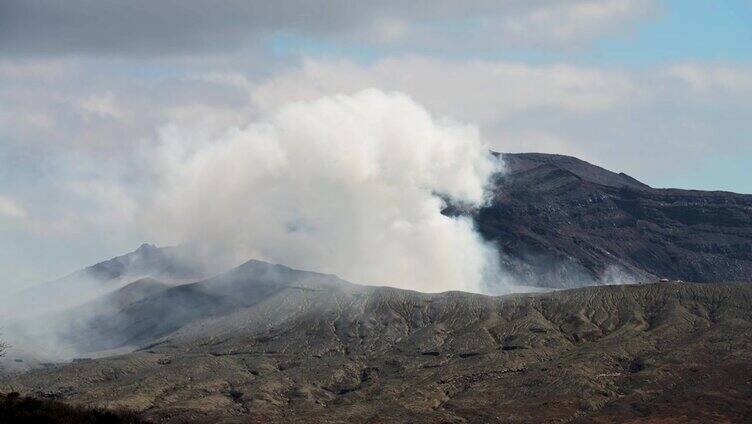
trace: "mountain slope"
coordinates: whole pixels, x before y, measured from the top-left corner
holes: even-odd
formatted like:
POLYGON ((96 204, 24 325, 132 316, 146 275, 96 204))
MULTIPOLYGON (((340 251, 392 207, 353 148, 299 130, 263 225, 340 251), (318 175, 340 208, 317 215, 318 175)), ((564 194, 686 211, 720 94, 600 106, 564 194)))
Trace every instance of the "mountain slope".
MULTIPOLYGON (((624 174, 614 173, 572 157, 534 153, 501 155, 509 171, 497 178, 491 203, 472 214, 482 237, 498 244, 503 266, 519 281, 531 285, 554 287, 571 287, 605 282, 650 280, 661 277, 700 282, 727 281, 752 281, 752 195, 704 191, 652 188, 624 174)), ((446 213, 458 213, 449 209, 446 213)))
MULTIPOLYGON (((268 300, 290 288, 298 290, 310 290, 334 287, 345 288, 353 285, 330 275, 295 270, 281 265, 275 265, 255 260, 251 260, 223 274, 200 282, 165 288, 148 279, 150 294, 144 295, 144 279, 136 282, 94 303, 87 314, 81 314, 80 310, 74 311, 74 319, 61 319, 61 321, 75 323, 65 329, 65 338, 76 346, 79 352, 92 352, 114 349, 148 343, 177 330, 182 329, 199 321, 230 315, 236 311, 249 308, 268 300), (133 300, 134 292, 138 293, 140 297, 133 300)), ((287 317, 281 307, 269 313, 269 320, 279 320, 287 317)), ((200 333, 207 332, 206 328, 200 327, 200 333)), ((247 319, 242 325, 249 326, 247 319)))
POLYGON ((4 309, 12 311, 12 319, 25 314, 37 314, 64 309, 83 304, 115 290, 141 278, 152 278, 172 284, 198 280, 210 275, 212 271, 205 268, 203 261, 198 261, 196 253, 189 245, 159 248, 145 243, 134 251, 96 264, 74 272, 69 275, 53 281, 40 284, 1 300, 0 304, 4 309))
MULTIPOLYGON (((202 313, 184 321, 173 331, 159 331, 137 351, 127 355, 59 366, 7 378, 0 385, 0 390, 14 390, 90 406, 127 407, 159 422, 418 422, 592 422, 682 420, 744 422, 752 417, 752 368, 752 284, 677 284, 595 287, 552 293, 493 297, 457 292, 426 294, 390 288, 352 285, 333 278, 260 263, 252 263, 216 279, 208 280, 184 293, 187 304, 201 306, 202 313), (240 287, 246 297, 230 300, 240 287), (275 278, 258 279, 272 269, 275 278), (220 312, 209 305, 224 305, 220 312)), ((133 305, 161 304, 164 290, 133 305)))

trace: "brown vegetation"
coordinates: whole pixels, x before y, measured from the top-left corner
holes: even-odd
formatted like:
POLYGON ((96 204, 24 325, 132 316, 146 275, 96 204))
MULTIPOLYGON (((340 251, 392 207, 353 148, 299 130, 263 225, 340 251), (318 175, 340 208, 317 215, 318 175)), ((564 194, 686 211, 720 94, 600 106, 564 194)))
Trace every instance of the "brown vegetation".
POLYGON ((29 424, 138 424, 143 423, 136 414, 123 411, 108 411, 101 409, 89 409, 67 405, 58 401, 37 399, 30 397, 23 397, 16 393, 10 393, 6 395, 0 394, 0 423, 29 424))

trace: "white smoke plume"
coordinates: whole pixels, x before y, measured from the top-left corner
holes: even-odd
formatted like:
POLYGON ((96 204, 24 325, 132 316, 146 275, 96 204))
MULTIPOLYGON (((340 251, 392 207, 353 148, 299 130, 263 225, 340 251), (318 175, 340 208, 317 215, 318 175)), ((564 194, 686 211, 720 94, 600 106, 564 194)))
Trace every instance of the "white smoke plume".
MULTIPOLYGON (((286 104, 241 126, 232 125, 222 116, 210 116, 192 124, 181 121, 163 127, 155 145, 143 148, 137 174, 143 178, 135 184, 115 179, 108 182, 127 198, 101 207, 101 213, 111 214, 115 204, 136 204, 135 213, 128 210, 120 231, 131 231, 161 245, 182 245, 177 250, 209 276, 253 258, 306 270, 336 274, 354 283, 386 285, 426 292, 454 290, 497 293, 514 290, 499 271, 497 249, 482 240, 469 217, 451 217, 441 214, 446 198, 466 207, 483 204, 490 175, 499 171, 500 164, 491 156, 476 127, 433 117, 406 95, 369 89, 352 95, 339 95, 286 104)), ((100 334, 78 334, 96 316, 116 316, 120 306, 105 295, 142 276, 137 269, 119 278, 103 281, 82 271, 51 283, 43 284, 12 298, 0 298, 0 322, 5 328, 5 337, 12 346, 2 366, 28 370, 44 362, 113 353, 92 352, 85 347, 99 340, 100 334), (10 359, 24 358, 19 364, 10 359)), ((177 283, 154 276, 167 284, 177 283)))
POLYGON ((191 241, 209 245, 235 257, 238 261, 255 258, 299 268, 334 273, 353 282, 388 285, 429 292, 452 290, 481 291, 488 279, 497 275, 496 250, 482 241, 470 219, 442 216, 443 196, 472 205, 483 203, 487 180, 500 166, 489 155, 476 127, 435 118, 404 94, 369 89, 352 95, 337 95, 312 101, 290 103, 244 127, 232 127, 219 132, 183 125, 170 125, 160 132, 161 144, 151 158, 158 181, 151 204, 143 211, 142 219, 160 245, 191 241))

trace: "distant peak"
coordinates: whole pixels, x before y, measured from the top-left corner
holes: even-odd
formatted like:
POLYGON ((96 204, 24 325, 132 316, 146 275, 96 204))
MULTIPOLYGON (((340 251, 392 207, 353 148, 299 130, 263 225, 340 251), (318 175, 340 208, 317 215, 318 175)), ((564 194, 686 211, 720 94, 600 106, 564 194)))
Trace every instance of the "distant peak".
POLYGON ((271 263, 255 259, 250 259, 236 268, 247 269, 263 269, 278 268, 283 269, 281 268, 292 270, 292 269, 283 265, 271 263))
POLYGON ((143 252, 155 250, 158 248, 155 245, 147 243, 142 243, 136 251, 137 252, 143 252))

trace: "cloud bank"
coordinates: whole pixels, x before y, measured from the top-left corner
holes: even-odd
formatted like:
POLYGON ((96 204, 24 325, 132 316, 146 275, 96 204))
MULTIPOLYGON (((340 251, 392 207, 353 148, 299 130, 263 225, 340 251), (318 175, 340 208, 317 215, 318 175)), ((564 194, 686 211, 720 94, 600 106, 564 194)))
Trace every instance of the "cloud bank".
POLYGON ((256 258, 300 268, 334 273, 353 282, 388 285, 430 292, 452 290, 481 291, 486 279, 496 277, 496 251, 481 240, 469 219, 443 216, 441 195, 476 206, 484 201, 484 189, 489 176, 498 169, 475 127, 435 118, 406 95, 369 89, 352 95, 335 95, 311 101, 289 103, 251 125, 220 130, 172 125, 161 130, 160 144, 150 160, 158 182, 151 203, 139 221, 151 223, 149 230, 161 243, 175 243, 189 240, 210 245, 242 260, 256 258))
POLYGON ((463 122, 473 122, 495 151, 536 151, 569 154, 616 171, 623 171, 653 185, 675 185, 692 188, 750 191, 744 160, 752 147, 746 137, 752 117, 749 95, 751 69, 741 66, 704 66, 692 63, 646 70, 622 70, 560 64, 536 65, 500 60, 448 60, 406 55, 365 64, 339 59, 309 59, 268 76, 253 76, 241 65, 149 77, 105 75, 88 62, 62 61, 27 61, 24 66, 0 61, 0 98, 6 100, 0 108, 0 151, 2 196, 8 199, 0 220, 5 255, 0 255, 0 267, 24 284, 51 279, 129 250, 145 241, 158 242, 133 219, 155 183, 151 177, 159 167, 143 159, 142 150, 152 152, 155 132, 167 122, 179 129, 186 145, 219 139, 229 127, 244 127, 250 121, 266 121, 280 108, 293 102, 310 101, 337 93, 354 93, 369 87, 406 93, 434 116, 451 116, 463 122), (737 164, 739 178, 731 178, 731 164, 737 164), (39 267, 39 257, 50 258, 44 267, 39 267), (723 169, 711 167, 722 162, 723 169))
POLYGON ((295 34, 329 40, 365 42, 371 44, 407 43, 414 46, 463 48, 469 42, 498 46, 499 42, 527 45, 563 45, 631 26, 636 20, 650 14, 655 9, 654 0, 493 0, 470 0, 461 2, 444 0, 422 0, 410 2, 391 0, 383 1, 341 0, 217 1, 207 8, 205 2, 196 0, 168 1, 135 0, 128 2, 109 0, 74 0, 63 2, 51 0, 5 0, 0 7, 0 52, 22 55, 65 55, 74 54, 141 57, 176 54, 217 53, 242 50, 280 33, 295 34), (449 21, 458 21, 467 34, 459 39, 449 21))
POLYGON ((450 116, 476 125, 494 150, 568 153, 616 171, 623 171, 653 185, 751 192, 748 159, 752 151, 748 138, 752 116, 749 93, 752 72, 741 44, 725 45, 747 33, 732 21, 718 27, 719 37, 686 50, 697 38, 683 16, 701 11, 712 27, 725 8, 668 5, 654 0, 560 0, 378 1, 219 1, 209 7, 199 1, 11 0, 0 2, 0 207, 0 269, 14 280, 2 283, 19 287, 48 280, 131 249, 144 241, 158 242, 136 221, 154 186, 154 164, 143 160, 142 150, 152 151, 155 131, 169 121, 189 139, 219 140, 226 128, 268 121, 276 109, 294 101, 310 101, 337 93, 354 93, 369 87, 405 93, 435 116, 450 116))

